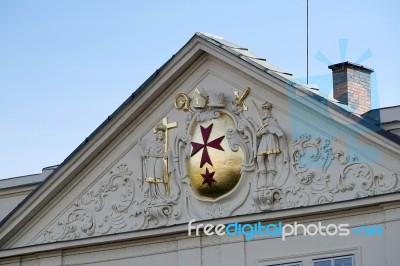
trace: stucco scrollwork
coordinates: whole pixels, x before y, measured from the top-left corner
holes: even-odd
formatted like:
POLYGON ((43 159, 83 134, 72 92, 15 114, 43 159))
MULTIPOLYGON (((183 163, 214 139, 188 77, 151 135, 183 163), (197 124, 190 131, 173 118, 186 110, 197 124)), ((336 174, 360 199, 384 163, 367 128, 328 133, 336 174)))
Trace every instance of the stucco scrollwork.
POLYGON ((68 240, 90 236, 106 234, 112 232, 117 232, 128 225, 124 216, 127 212, 129 207, 133 204, 134 198, 134 185, 131 177, 132 171, 128 168, 126 164, 122 164, 109 172, 109 176, 101 179, 97 186, 80 196, 66 213, 57 221, 43 232, 44 233, 35 240, 36 243, 44 243, 64 240, 68 240))
POLYGON ((344 168, 339 180, 338 189, 342 192, 351 191, 355 190, 355 198, 377 195, 396 191, 396 187, 398 183, 397 177, 393 174, 391 178, 384 177, 381 173, 375 174, 371 167, 365 163, 356 162, 348 165, 344 168))
POLYGON ((322 169, 322 174, 326 174, 326 172, 332 161, 332 151, 329 139, 320 140, 322 139, 319 137, 311 140, 311 134, 302 134, 299 138, 294 140, 293 143, 294 152, 293 153, 293 166, 295 173, 299 179, 300 183, 307 185, 312 183, 316 175, 315 171, 311 169, 313 168, 322 169))
POLYGON ((378 173, 371 165, 371 163, 361 159, 356 154, 352 155, 346 153, 340 150, 333 149, 329 139, 324 139, 320 137, 312 138, 311 134, 304 133, 297 138, 293 140, 293 167, 299 183, 296 189, 290 188, 286 188, 284 195, 286 196, 285 203, 285 207, 299 206, 301 197, 308 201, 301 200, 302 204, 308 205, 321 204, 340 200, 357 198, 392 192, 400 189, 397 175, 394 172, 391 176, 378 173), (291 196, 289 201, 289 195, 291 196))

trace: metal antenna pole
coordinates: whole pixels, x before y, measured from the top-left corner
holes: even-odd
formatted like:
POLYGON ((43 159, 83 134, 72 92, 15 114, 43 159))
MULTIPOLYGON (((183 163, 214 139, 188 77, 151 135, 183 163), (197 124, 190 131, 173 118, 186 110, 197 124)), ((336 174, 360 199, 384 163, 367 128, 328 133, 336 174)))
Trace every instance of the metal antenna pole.
POLYGON ((309 39, 308 35, 309 37, 308 24, 308 0, 307 1, 307 26, 306 24, 307 31, 307 84, 309 84, 309 41, 308 39, 309 39))

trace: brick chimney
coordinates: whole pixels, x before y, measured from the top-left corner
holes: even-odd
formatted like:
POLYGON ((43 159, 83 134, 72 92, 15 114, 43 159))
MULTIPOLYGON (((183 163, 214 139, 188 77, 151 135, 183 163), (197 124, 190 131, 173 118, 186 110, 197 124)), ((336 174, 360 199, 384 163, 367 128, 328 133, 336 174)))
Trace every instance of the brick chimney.
POLYGON ((371 105, 371 77, 370 75, 374 70, 361 65, 346 61, 338 64, 330 65, 328 68, 332 70, 333 82, 333 97, 341 103, 347 105, 356 111, 354 112, 360 114, 370 111, 371 105))

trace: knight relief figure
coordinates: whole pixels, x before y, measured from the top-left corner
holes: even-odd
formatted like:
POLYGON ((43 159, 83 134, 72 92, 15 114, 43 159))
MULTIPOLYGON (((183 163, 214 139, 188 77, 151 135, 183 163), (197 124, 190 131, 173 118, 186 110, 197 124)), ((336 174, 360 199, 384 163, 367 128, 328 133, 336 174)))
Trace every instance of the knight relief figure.
POLYGON ((261 107, 263 112, 260 115, 260 119, 261 125, 255 134, 259 140, 259 142, 256 155, 258 168, 258 188, 269 187, 273 187, 277 181, 278 171, 284 167, 282 166, 287 165, 289 160, 286 141, 283 130, 281 129, 276 120, 272 116, 271 112, 272 106, 269 102, 265 102, 261 107), (280 155, 279 162, 276 158, 280 155))
POLYGON ((151 203, 155 203, 164 201, 167 195, 167 189, 168 184, 165 161, 163 161, 167 159, 165 140, 165 133, 166 129, 165 125, 159 124, 155 127, 155 140, 148 146, 142 149, 142 176, 144 180, 145 184, 145 194, 151 203))

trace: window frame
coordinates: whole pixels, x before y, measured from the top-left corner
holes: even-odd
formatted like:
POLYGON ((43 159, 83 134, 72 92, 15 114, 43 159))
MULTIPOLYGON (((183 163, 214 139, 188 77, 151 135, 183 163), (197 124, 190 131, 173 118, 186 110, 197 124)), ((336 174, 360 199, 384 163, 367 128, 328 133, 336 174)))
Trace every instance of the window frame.
POLYGON ((318 262, 330 260, 331 262, 331 266, 335 266, 335 263, 337 259, 351 258, 351 261, 352 265, 350 266, 355 266, 355 254, 347 254, 349 255, 344 255, 328 257, 315 259, 312 260, 313 265, 311 266, 315 266, 315 263, 318 262))
POLYGON ((293 261, 291 262, 282 263, 269 265, 267 266, 304 266, 302 261, 293 261))
POLYGON ((315 252, 299 253, 283 257, 284 256, 265 258, 258 258, 256 261, 256 265, 263 266, 284 266, 289 265, 292 263, 301 263, 300 266, 314 266, 314 261, 332 258, 343 258, 351 256, 353 257, 352 262, 354 266, 361 266, 361 246, 354 246, 345 248, 320 251, 315 252))

